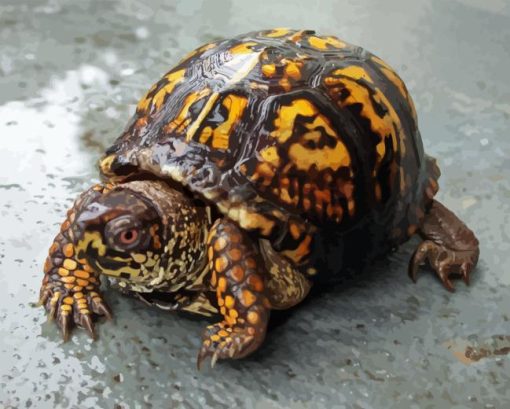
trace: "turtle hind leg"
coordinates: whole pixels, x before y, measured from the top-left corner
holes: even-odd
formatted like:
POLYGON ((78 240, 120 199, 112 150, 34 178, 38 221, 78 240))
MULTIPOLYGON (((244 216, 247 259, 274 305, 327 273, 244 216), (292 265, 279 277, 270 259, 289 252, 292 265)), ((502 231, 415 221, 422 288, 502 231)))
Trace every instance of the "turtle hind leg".
POLYGON ((293 267, 292 263, 283 256, 279 255, 272 247, 269 241, 265 240, 260 240, 261 253, 265 263, 268 272, 267 289, 267 295, 272 309, 281 310, 290 308, 301 302, 308 294, 313 284, 303 274, 293 267))
POLYGON ((437 201, 433 200, 432 204, 419 229, 419 233, 425 240, 419 244, 410 261, 409 268, 409 276, 415 283, 419 266, 424 262, 428 263, 436 273, 444 285, 449 291, 453 292, 454 288, 450 278, 455 275, 462 277, 465 283, 469 285, 469 276, 478 261, 479 253, 479 243, 473 232, 452 212, 437 201))

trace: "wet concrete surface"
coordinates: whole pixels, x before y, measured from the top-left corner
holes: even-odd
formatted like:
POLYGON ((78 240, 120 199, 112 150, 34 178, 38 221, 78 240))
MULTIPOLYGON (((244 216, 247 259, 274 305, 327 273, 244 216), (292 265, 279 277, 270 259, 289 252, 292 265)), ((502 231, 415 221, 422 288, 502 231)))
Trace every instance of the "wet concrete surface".
POLYGON ((510 406, 510 81, 510 3, 504 0, 408 1, 361 0, 309 2, 300 5, 293 1, 114 1, 21 1, 2 0, 0 7, 0 397, 0 406, 10 408, 102 407, 111 408, 179 407, 316 408, 504 408, 510 406), (214 370, 196 371, 195 360, 204 320, 148 309, 139 302, 108 290, 105 295, 116 315, 115 321, 98 324, 99 339, 94 343, 79 329, 68 343, 62 343, 54 323, 47 323, 43 310, 30 304, 37 299, 46 252, 68 207, 79 192, 98 179, 95 163, 104 148, 121 132, 138 99, 153 82, 189 50, 208 40, 275 26, 311 28, 363 46, 387 60, 402 75, 415 99, 427 153, 437 157, 443 173, 439 198, 477 232, 481 245, 481 258, 469 288, 457 281, 455 294, 448 293, 430 272, 422 271, 416 286, 406 277, 407 262, 417 241, 412 241, 364 274, 309 300, 288 315, 276 314, 265 346, 253 356, 242 361, 218 364, 214 370))

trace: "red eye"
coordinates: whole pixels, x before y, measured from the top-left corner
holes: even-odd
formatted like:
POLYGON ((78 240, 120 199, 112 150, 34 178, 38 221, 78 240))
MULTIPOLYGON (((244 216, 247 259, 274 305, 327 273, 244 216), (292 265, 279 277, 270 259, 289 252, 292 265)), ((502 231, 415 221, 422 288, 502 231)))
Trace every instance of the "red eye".
POLYGON ((124 231, 120 233, 119 237, 122 244, 126 244, 127 245, 131 244, 135 242, 138 236, 138 231, 135 229, 130 229, 124 231))

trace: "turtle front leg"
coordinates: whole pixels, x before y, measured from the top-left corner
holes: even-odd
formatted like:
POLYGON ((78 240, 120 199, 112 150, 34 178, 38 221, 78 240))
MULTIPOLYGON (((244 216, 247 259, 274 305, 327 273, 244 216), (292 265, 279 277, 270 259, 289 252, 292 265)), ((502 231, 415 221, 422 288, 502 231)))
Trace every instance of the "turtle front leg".
POLYGON ((434 200, 429 211, 425 217, 419 233, 425 240, 418 247, 411 258, 409 268, 409 275, 415 283, 420 264, 427 261, 448 290, 453 292, 454 288, 450 279, 451 275, 461 275, 465 283, 469 285, 469 275, 477 263, 479 255, 479 243, 473 232, 452 212, 438 202, 434 200))
POLYGON ((80 325, 88 331, 91 337, 95 336, 92 314, 101 315, 111 318, 110 310, 102 298, 99 290, 100 281, 98 276, 84 259, 78 259, 73 245, 69 239, 71 219, 74 217, 72 208, 66 220, 61 226, 61 230, 55 239, 49 250, 49 254, 44 265, 44 276, 40 292, 39 304, 45 307, 50 320, 55 319, 62 332, 64 340, 68 339, 73 324, 80 325))
POLYGON ((203 334, 202 345, 197 361, 198 369, 204 359, 211 355, 211 367, 220 359, 231 358, 235 359, 244 357, 256 350, 264 340, 269 316, 270 305, 265 293, 265 275, 264 264, 257 248, 248 235, 232 222, 226 219, 219 219, 213 226, 209 233, 208 244, 208 257, 211 273, 210 284, 216 290, 217 302, 224 321, 207 327, 203 334))

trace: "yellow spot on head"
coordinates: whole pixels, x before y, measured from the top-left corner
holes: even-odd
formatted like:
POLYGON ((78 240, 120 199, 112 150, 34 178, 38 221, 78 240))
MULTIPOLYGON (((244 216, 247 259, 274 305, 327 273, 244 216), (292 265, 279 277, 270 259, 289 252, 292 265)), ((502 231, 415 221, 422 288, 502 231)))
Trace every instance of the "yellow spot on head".
POLYGON ((134 261, 140 264, 144 263, 147 259, 146 255, 138 253, 133 253, 131 255, 134 261))

